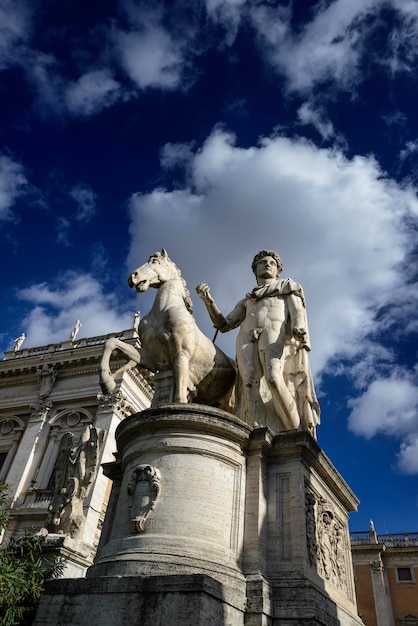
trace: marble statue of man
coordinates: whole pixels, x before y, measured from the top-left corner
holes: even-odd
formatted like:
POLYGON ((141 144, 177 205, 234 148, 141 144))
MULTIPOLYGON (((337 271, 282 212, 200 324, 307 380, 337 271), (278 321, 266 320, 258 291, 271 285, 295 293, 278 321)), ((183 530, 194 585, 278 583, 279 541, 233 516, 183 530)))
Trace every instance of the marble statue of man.
POLYGON ((25 333, 22 333, 19 337, 14 340, 14 350, 15 352, 19 351, 26 337, 25 333))
POLYGON ((225 317, 221 314, 212 297, 206 284, 201 283, 196 289, 205 304, 215 328, 224 333, 239 326, 237 341, 237 361, 240 385, 237 391, 238 407, 237 413, 249 423, 258 426, 269 426, 276 432, 305 428, 315 437, 315 428, 319 421, 319 407, 315 393, 307 355, 310 350, 304 296, 301 286, 292 280, 279 278, 283 267, 281 259, 275 251, 263 250, 255 256, 252 266, 258 285, 238 303, 229 315, 225 317), (272 418, 266 418, 269 403, 272 418))
POLYGON ((74 342, 79 331, 82 326, 82 323, 77 319, 73 328, 70 335, 70 341, 73 342, 74 342))

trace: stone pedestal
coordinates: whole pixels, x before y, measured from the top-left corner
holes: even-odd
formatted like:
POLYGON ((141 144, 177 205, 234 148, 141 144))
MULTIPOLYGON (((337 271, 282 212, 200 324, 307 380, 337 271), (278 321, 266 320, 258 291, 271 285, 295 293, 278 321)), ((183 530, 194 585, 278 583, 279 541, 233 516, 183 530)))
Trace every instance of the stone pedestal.
POLYGON ((243 571, 247 580, 247 599, 246 626, 318 624, 355 626, 362 623, 357 615, 348 527, 348 512, 356 510, 358 502, 354 495, 309 433, 292 431, 273 437, 268 429, 255 429, 250 437, 247 462, 247 492, 246 496, 243 571))
POLYGON ((88 619, 91 626, 107 624, 126 625, 140 622, 142 626, 295 626, 300 624, 336 626, 359 626, 355 599, 347 521, 348 512, 356 509, 357 499, 308 432, 290 432, 274 436, 268 428, 253 429, 229 413, 205 406, 165 404, 131 416, 119 425, 116 435, 118 450, 117 460, 104 466, 105 473, 113 479, 113 487, 95 565, 88 569, 86 580, 56 581, 50 585, 38 612, 35 626, 57 624, 80 626, 88 619))
POLYGON ((105 473, 113 479, 113 488, 96 562, 87 572, 87 581, 73 582, 73 592, 59 580, 49 587, 55 602, 40 607, 35 624, 49 624, 51 610, 60 613, 60 624, 83 625, 88 612, 90 624, 97 604, 97 616, 118 615, 117 625, 136 623, 138 606, 146 606, 150 617, 140 623, 151 626, 173 624, 214 625, 243 624, 246 596, 246 580, 241 569, 243 544, 246 465, 246 450, 251 427, 229 413, 205 406, 167 404, 141 412, 124 420, 117 429, 118 461, 104 465, 105 473), (64 619, 61 610, 69 593, 74 594, 73 611, 64 619), (135 590, 136 601, 127 601, 127 589, 135 590), (186 620, 184 611, 188 606, 190 611, 186 620), (149 603, 159 610, 151 611, 149 603))

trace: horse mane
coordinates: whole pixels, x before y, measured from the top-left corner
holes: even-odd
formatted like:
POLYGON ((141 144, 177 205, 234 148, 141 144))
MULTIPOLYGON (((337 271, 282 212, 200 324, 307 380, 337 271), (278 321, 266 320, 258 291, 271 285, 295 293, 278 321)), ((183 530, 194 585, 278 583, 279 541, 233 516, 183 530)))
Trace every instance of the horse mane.
POLYGON ((183 285, 184 291, 184 295, 183 299, 187 310, 188 310, 191 315, 193 315, 193 304, 190 293, 187 287, 187 285, 185 279, 181 276, 180 272, 180 277, 183 285))
MULTIPOLYGON (((180 279, 184 290, 184 294, 183 299, 186 308, 191 315, 193 315, 193 304, 190 293, 187 287, 187 284, 185 280, 182 276, 181 271, 177 266, 171 259, 166 256, 166 260, 173 266, 178 274, 179 279, 180 279)), ((160 252, 158 252, 153 255, 159 258, 164 258, 160 252)))

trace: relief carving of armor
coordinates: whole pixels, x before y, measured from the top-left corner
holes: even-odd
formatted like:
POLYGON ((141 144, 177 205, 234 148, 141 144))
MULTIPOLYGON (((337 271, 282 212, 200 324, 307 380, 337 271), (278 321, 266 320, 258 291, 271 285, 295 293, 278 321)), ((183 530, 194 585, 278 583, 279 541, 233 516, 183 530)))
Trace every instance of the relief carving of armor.
POLYGON ((136 533, 144 532, 146 524, 151 513, 155 508, 161 492, 161 476, 158 469, 148 464, 145 464, 136 466, 132 473, 132 475, 127 487, 128 494, 132 497, 130 507, 132 519, 136 533))
POLYGON ((323 577, 333 582, 338 588, 345 589, 347 585, 346 572, 346 564, 343 527, 336 518, 334 509, 330 503, 322 498, 316 498, 314 494, 306 491, 305 502, 308 554, 311 565, 317 568, 318 573, 323 577))
POLYGON ((97 471, 99 451, 100 451, 103 437, 103 430, 88 426, 84 431, 80 442, 75 445, 73 435, 70 431, 62 436, 55 468, 55 476, 56 484, 52 500, 49 506, 49 515, 45 525, 46 531, 70 536, 74 539, 80 538, 83 531, 85 520, 83 509, 83 502, 88 494, 97 471))

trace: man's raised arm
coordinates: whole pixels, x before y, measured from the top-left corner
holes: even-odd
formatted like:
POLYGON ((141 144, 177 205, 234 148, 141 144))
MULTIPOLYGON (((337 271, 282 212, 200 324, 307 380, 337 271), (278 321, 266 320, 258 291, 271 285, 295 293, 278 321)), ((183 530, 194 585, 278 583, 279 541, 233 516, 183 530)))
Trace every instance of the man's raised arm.
POLYGON ((196 288, 196 292, 203 301, 204 302, 211 319, 216 329, 223 333, 237 327, 245 317, 245 308, 242 300, 238 305, 237 305, 230 315, 228 315, 226 319, 219 310, 213 298, 210 293, 210 289, 206 283, 200 283, 196 288))

